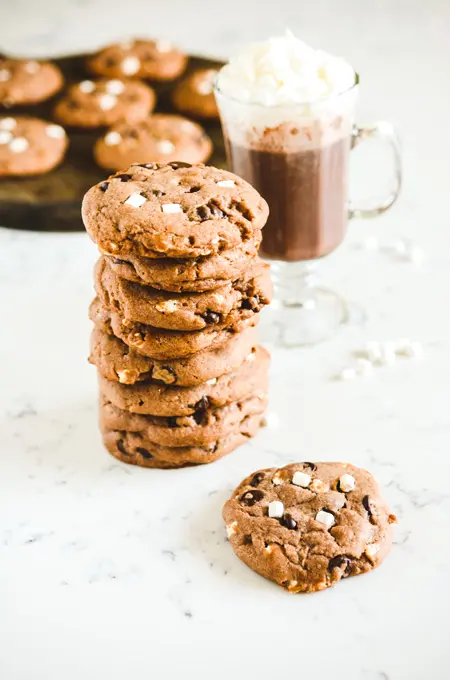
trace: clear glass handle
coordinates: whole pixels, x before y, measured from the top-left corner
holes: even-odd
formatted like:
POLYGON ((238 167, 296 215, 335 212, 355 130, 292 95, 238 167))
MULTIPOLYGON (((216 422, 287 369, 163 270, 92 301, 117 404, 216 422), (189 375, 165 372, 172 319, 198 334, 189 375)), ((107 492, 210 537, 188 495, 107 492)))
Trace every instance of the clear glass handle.
POLYGON ((386 142, 389 146, 392 152, 394 169, 392 185, 388 193, 384 198, 368 200, 365 206, 358 207, 350 202, 348 215, 349 219, 354 218, 365 218, 377 216, 387 211, 395 202, 400 192, 402 178, 401 153, 400 142, 393 126, 389 122, 381 121, 373 124, 362 126, 354 125, 352 133, 352 148, 354 148, 364 140, 372 138, 376 138, 386 142))

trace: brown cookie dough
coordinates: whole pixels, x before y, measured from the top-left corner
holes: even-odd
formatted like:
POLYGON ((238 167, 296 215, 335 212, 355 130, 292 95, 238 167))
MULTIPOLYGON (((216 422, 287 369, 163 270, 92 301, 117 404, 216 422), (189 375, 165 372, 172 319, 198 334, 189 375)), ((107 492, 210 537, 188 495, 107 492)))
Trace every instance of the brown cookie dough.
POLYGON ((238 313, 235 315, 229 314, 230 326, 220 324, 208 327, 200 331, 189 332, 165 330, 138 323, 126 322, 119 314, 108 309, 101 304, 100 300, 96 297, 90 307, 89 314, 96 327, 111 335, 114 335, 136 351, 143 355, 157 359, 172 359, 185 357, 203 350, 217 348, 225 344, 233 335, 257 324, 259 319, 257 314, 243 320, 238 313))
POLYGON ((103 429, 102 434, 105 447, 112 455, 123 462, 149 468, 157 468, 164 469, 177 468, 214 462, 243 444, 256 435, 260 427, 261 415, 258 414, 244 418, 236 431, 218 440, 203 446, 167 447, 156 444, 140 433, 103 429))
POLYGON ((167 40, 142 40, 138 39, 110 45, 87 58, 87 66, 91 73, 115 78, 130 77, 148 79, 158 81, 168 81, 178 77, 185 70, 187 63, 187 57, 179 51, 167 40))
POLYGON ((0 57, 0 107, 11 107, 17 105, 38 103, 49 98, 61 89, 63 82, 63 77, 58 67, 50 62, 22 59, 9 59, 0 57))
POLYGON ((223 513, 230 542, 238 557, 253 570, 293 592, 313 592, 332 586, 342 578, 367 572, 380 565, 389 551, 392 541, 392 525, 396 520, 381 497, 378 485, 369 472, 346 463, 297 463, 285 467, 262 470, 247 477, 238 487, 224 506, 223 513))
POLYGON ((232 335, 222 346, 195 353, 185 358, 158 360, 143 356, 114 336, 94 327, 91 337, 91 350, 89 361, 96 366, 101 376, 110 381, 116 381, 124 385, 130 385, 150 383, 183 386, 196 386, 236 370, 246 359, 250 360, 256 349, 256 329, 251 327, 232 335))
POLYGON ((261 240, 261 232, 255 232, 254 238, 233 249, 224 251, 216 255, 195 259, 142 258, 130 256, 127 260, 121 260, 108 255, 108 262, 113 272, 122 278, 158 289, 173 292, 201 292, 218 288, 224 285, 228 281, 238 279, 252 264, 252 260, 256 257, 261 240))
POLYGON ((110 126, 121 120, 133 124, 147 117, 154 107, 156 99, 154 91, 146 85, 140 82, 102 79, 94 81, 86 80, 69 87, 62 98, 57 103, 54 110, 55 117, 64 124, 75 127, 87 128, 110 126))
POLYGON ((94 156, 97 164, 106 169, 115 170, 129 166, 134 163, 140 163, 153 162, 166 163, 173 161, 180 161, 193 164, 205 162, 212 153, 212 141, 200 125, 180 116, 167 114, 156 114, 137 123, 122 122, 114 126, 96 142, 94 149, 94 156))
POLYGON ((190 74, 177 85, 172 96, 172 101, 175 108, 181 112, 196 118, 213 119, 219 119, 219 114, 213 88, 214 80, 218 72, 216 69, 201 69, 190 74))
POLYGON ((242 278, 214 290, 200 293, 187 293, 175 294, 134 283, 117 276, 109 266, 107 258, 101 257, 95 266, 95 285, 97 293, 104 306, 119 313, 126 322, 136 322, 159 328, 186 331, 201 330, 212 324, 228 324, 230 317, 244 319, 260 312, 263 307, 270 302, 272 295, 272 285, 270 275, 270 267, 258 258, 253 261, 252 265, 242 278))
POLYGON ((210 380, 194 387, 183 387, 163 385, 152 383, 133 385, 124 385, 115 381, 111 381, 99 376, 99 384, 101 393, 113 404, 118 408, 133 413, 160 416, 180 416, 193 414, 202 409, 220 407, 235 401, 241 401, 257 393, 267 393, 268 387, 269 353, 260 345, 241 366, 233 372, 210 380))
POLYGON ((150 441, 165 447, 183 447, 198 446, 203 447, 231 434, 240 431, 246 419, 256 415, 261 416, 266 408, 267 398, 264 393, 244 400, 213 409, 200 407, 193 415, 187 416, 164 417, 134 414, 118 409, 101 394, 100 401, 100 425, 102 431, 111 430, 139 433, 150 441))
POLYGON ((50 171, 61 162, 65 153, 68 143, 67 135, 62 127, 37 118, 21 116, 17 117, 0 117, 0 176, 20 176, 40 174, 50 171))
POLYGON ((91 188, 84 197, 82 211, 85 227, 102 252, 119 258, 131 255, 145 257, 157 255, 178 258, 195 258, 219 253, 253 239, 255 232, 260 230, 266 222, 268 214, 268 205, 253 187, 237 176, 229 172, 204 165, 190 166, 180 163, 162 165, 149 163, 145 167, 133 165, 126 170, 91 188))

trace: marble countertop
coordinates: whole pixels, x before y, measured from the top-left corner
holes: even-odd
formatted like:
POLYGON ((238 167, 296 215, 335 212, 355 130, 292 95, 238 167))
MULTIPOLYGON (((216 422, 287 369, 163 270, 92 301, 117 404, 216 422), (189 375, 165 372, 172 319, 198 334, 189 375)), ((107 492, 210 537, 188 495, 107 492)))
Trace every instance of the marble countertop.
MULTIPOLYGON (((396 122, 404 144, 405 180, 402 198, 388 215, 370 223, 352 223, 345 245, 323 265, 324 276, 348 298, 354 311, 353 321, 328 342, 308 350, 273 350, 271 389, 271 423, 253 442, 214 465, 171 472, 144 470, 120 464, 104 452, 97 427, 95 370, 86 362, 90 326, 86 313, 91 296, 95 248, 84 234, 40 234, 0 230, 1 369, 0 390, 0 680, 59 680, 135 678, 266 678, 282 677, 345 680, 447 680, 450 676, 447 613, 449 601, 450 445, 450 236, 448 179, 450 175, 450 102, 446 69, 450 56, 448 3, 340 2, 341 15, 331 0, 298 7, 294 0, 279 0, 276 13, 258 11, 258 3, 229 0, 214 21, 207 0, 157 4, 136 0, 121 7, 99 0, 73 0, 69 2, 18 0, 2 10, 1 49, 32 54, 60 53, 93 47, 106 39, 138 31, 173 37, 189 50, 224 57, 235 44, 290 26, 308 40, 348 57, 362 74, 361 115, 366 119, 383 116, 396 122), (220 509, 233 488, 251 470, 301 460, 347 460, 370 469, 379 480, 393 512, 399 516, 394 548, 383 567, 369 575, 345 581, 329 591, 309 596, 292 596, 257 576, 238 561, 226 540, 220 509), (332 377, 351 361, 351 354, 369 340, 394 340, 403 336, 423 343, 424 357, 377 369, 371 377, 339 382, 332 377), (390 250, 397 238, 410 240, 423 256, 422 264, 406 261, 390 250), (362 247, 374 235, 382 247, 374 250, 362 247)), ((365 192, 378 170, 366 163, 360 185, 365 192)))

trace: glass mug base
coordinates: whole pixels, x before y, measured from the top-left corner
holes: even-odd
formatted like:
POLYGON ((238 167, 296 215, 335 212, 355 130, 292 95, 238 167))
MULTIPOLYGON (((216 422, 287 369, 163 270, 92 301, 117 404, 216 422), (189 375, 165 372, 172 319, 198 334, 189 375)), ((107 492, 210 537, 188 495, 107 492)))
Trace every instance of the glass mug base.
POLYGON ((345 300, 332 290, 323 285, 316 272, 314 262, 285 263, 271 261, 274 290, 274 298, 270 306, 263 312, 260 327, 263 341, 281 347, 292 348, 316 344, 333 336, 339 327, 348 320, 348 309, 345 300))

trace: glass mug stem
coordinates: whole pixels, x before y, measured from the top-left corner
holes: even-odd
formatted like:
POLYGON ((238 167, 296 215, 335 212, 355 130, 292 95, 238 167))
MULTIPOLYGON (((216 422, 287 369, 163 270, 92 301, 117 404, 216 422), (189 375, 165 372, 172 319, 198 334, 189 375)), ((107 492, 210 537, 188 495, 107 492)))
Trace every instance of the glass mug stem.
POLYGON ((370 202, 368 206, 357 206, 350 202, 348 212, 348 218, 368 218, 375 217, 384 213, 392 206, 400 194, 402 176, 401 153, 400 141, 393 126, 388 122, 384 121, 380 121, 375 123, 367 125, 354 125, 352 132, 351 148, 354 148, 367 139, 376 139, 381 140, 388 144, 392 154, 394 170, 391 187, 385 197, 370 202))

